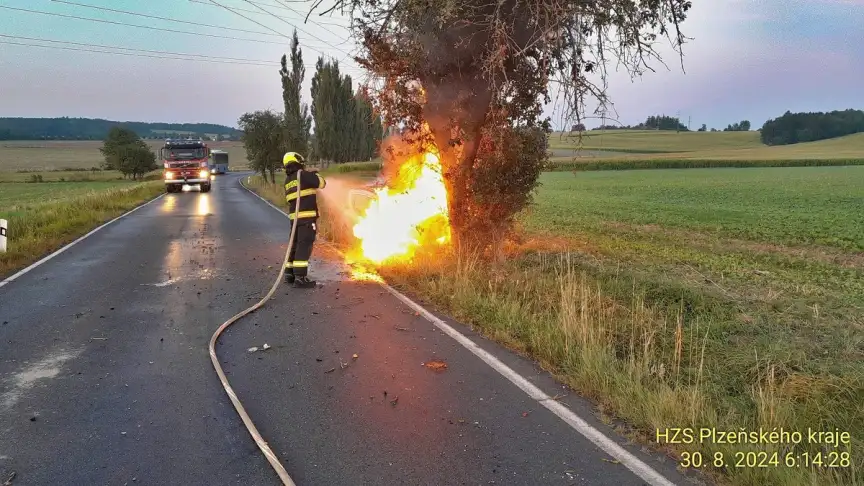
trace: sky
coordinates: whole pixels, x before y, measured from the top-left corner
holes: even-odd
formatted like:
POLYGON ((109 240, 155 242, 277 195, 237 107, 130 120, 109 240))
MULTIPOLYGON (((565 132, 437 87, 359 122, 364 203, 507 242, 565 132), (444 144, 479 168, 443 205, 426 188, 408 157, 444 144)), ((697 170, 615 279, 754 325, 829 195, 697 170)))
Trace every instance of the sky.
MULTIPOLYGON (((344 72, 361 81, 366 73, 349 58, 360 51, 347 30, 349 19, 337 15, 305 17, 313 2, 293 0, 0 0, 0 116, 41 117, 85 117, 127 121, 204 122, 235 126, 243 112, 267 109, 282 110, 278 59, 288 51, 291 33, 296 26, 307 69, 302 96, 309 103, 309 86, 317 58, 322 55, 339 60, 344 72)), ((677 116, 694 130, 703 124, 718 129, 747 118, 754 129, 787 111, 827 111, 850 108, 864 109, 864 0, 696 0, 682 29, 690 39, 684 48, 684 65, 665 43, 659 48, 665 63, 650 63, 655 70, 635 79, 611 65, 608 92, 615 110, 607 116, 625 125, 638 123, 654 113, 677 116)), ((559 103, 545 107, 557 128, 565 125, 559 103)), ((587 119, 589 128, 600 124, 601 119, 587 119)))

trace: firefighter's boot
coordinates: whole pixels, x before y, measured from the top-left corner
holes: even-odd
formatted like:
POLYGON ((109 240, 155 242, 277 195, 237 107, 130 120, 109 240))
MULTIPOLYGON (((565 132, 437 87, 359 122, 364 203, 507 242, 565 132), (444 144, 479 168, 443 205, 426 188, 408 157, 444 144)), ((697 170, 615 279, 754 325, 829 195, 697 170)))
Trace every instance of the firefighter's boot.
POLYGON ((284 283, 287 284, 293 284, 295 281, 295 276, 291 271, 291 269, 286 269, 284 276, 284 283))
POLYGON ((316 288, 316 281, 312 280, 305 276, 303 276, 294 278, 293 287, 298 288, 316 288))

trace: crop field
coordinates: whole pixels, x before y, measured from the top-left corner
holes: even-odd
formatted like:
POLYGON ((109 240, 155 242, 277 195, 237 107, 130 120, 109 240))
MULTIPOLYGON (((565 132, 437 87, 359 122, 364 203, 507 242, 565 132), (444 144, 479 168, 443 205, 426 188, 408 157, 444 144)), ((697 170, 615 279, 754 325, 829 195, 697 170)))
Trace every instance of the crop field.
MULTIPOLYGON (((102 145, 102 141, 1 141, 0 146, 0 172, 37 171, 56 171, 74 169, 88 171, 93 168, 98 168, 103 159, 99 149, 102 145)), ((229 154, 229 166, 244 166, 249 164, 241 142, 207 142, 212 149, 226 150, 229 154)), ((165 142, 161 140, 147 140, 148 145, 155 151, 165 142)))
POLYGON ((660 159, 689 159, 754 161, 767 160, 797 160, 864 159, 864 133, 821 141, 781 146, 765 146, 760 142, 758 132, 695 132, 610 130, 606 131, 589 131, 582 134, 581 147, 576 136, 558 132, 550 135, 550 149, 553 153, 553 158, 560 161, 573 158, 660 159))
MULTIPOLYGON (((418 258, 413 265, 392 265, 381 270, 389 282, 430 301, 489 336, 534 358, 582 393, 593 398, 606 419, 622 419, 642 442, 652 443, 650 432, 658 427, 711 425, 724 430, 782 427, 788 430, 837 429, 851 433, 853 455, 864 443, 864 166, 794 167, 707 168, 543 173, 533 206, 519 216, 520 230, 499 265, 479 267, 464 259, 418 258)), ((841 152, 864 140, 859 136, 787 147, 761 148, 753 133, 705 133, 700 146, 648 140, 635 141, 619 135, 619 148, 715 152, 783 150, 810 157, 829 156, 831 146, 841 152), (708 146, 708 137, 726 137, 726 147, 708 146)), ((852 457, 851 467, 843 469, 750 468, 730 470, 728 479, 736 485, 852 484, 864 466, 864 458, 852 457)), ((355 165, 344 174, 334 173, 330 177, 358 177, 371 167, 355 165)), ((278 203, 282 192, 256 188, 278 203)), ((705 446, 703 454, 742 449, 705 446)), ((783 450, 759 444, 743 450, 783 450)))

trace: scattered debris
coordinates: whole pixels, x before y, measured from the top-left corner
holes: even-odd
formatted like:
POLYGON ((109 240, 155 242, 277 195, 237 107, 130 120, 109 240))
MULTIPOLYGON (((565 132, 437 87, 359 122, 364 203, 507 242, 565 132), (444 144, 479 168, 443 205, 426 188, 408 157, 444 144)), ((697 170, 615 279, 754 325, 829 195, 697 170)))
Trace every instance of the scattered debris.
POLYGON ((380 317, 381 316, 372 314, 368 316, 371 317, 372 317, 376 319, 380 319, 380 317))
POLYGON ((390 402, 392 406, 394 406, 398 403, 399 397, 397 396, 392 400, 390 402))
POLYGON ((336 370, 334 369, 336 368, 332 368, 324 372, 326 373, 330 373, 336 370))
POLYGON ((17 475, 17 473, 13 471, 8 478, 4 481, 3 486, 12 486, 12 482, 17 475))
POLYGON ((423 364, 427 368, 437 372, 443 371, 447 369, 447 364, 440 360, 433 360, 427 362, 423 364))
POLYGON ((34 415, 30 417, 30 421, 33 422, 37 421, 38 417, 34 415))
POLYGON ((528 417, 530 413, 531 412, 523 412, 522 415, 522 417, 528 417))
POLYGON ((318 362, 322 362, 323 360, 319 358, 316 358, 317 363, 318 362))
POLYGON ((407 328, 396 326, 394 326, 395 329, 401 331, 408 331, 410 332, 411 330, 407 328))
POLYGON ((91 338, 91 340, 107 340, 107 338, 101 337, 95 337, 91 338))
POLYGON ((355 353, 354 355, 353 353, 352 359, 356 360, 357 359, 359 358, 359 355, 355 353))
POLYGON ((261 348, 257 347, 257 346, 249 348, 246 352, 253 353, 259 351, 265 351, 271 348, 270 344, 265 343, 261 348))
POLYGON ((603 461, 608 462, 614 464, 620 464, 620 461, 616 460, 611 460, 603 458, 601 458, 603 461))

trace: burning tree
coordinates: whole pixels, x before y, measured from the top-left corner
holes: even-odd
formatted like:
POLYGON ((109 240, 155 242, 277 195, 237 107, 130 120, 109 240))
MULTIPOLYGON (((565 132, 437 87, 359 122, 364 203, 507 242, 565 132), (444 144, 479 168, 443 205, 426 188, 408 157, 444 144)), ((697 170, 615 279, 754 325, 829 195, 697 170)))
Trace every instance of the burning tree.
MULTIPOLYGON (((633 75, 642 74, 651 59, 662 60, 654 47, 659 37, 666 36, 680 56, 685 39, 679 28, 692 4, 689 0, 424 0, 336 0, 321 15, 337 9, 351 13, 355 35, 361 39, 364 52, 356 60, 382 81, 373 94, 377 107, 388 125, 403 126, 423 151, 432 146, 440 155, 453 240, 463 246, 482 246, 495 241, 511 227, 514 216, 528 204, 547 157, 547 135, 550 131, 549 119, 541 119, 543 105, 551 101, 549 85, 556 83, 566 104, 565 118, 582 122, 587 99, 598 101, 597 113, 606 109, 606 64, 612 56, 633 75)), ((318 0, 313 10, 325 1, 318 0)))

